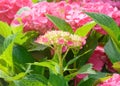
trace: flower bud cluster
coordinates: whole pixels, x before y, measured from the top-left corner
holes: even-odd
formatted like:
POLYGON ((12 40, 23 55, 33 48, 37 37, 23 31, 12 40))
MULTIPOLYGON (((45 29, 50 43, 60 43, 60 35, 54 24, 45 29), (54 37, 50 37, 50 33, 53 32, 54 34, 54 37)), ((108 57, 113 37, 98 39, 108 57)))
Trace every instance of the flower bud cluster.
POLYGON ((52 45, 53 46, 60 46, 75 47, 80 47, 80 48, 84 45, 86 41, 84 37, 80 37, 80 36, 73 34, 68 33, 70 32, 58 31, 54 30, 56 31, 49 31, 44 34, 45 35, 41 35, 37 38, 36 42, 42 44, 50 46, 52 45))

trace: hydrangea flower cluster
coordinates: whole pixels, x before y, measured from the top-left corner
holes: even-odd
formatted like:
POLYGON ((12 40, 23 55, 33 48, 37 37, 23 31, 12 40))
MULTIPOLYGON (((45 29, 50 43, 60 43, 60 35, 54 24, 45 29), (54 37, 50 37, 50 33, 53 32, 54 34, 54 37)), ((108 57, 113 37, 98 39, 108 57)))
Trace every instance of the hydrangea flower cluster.
POLYGON ((113 7, 118 7, 116 8, 120 9, 120 4, 119 0, 84 0, 85 3, 92 2, 96 2, 94 3, 98 2, 102 2, 111 4, 113 7))
POLYGON ((14 16, 18 10, 22 7, 27 6, 31 6, 32 4, 31 0, 0 0, 0 21, 7 22, 9 25, 14 18, 14 16))
POLYGON ((92 63, 93 65, 93 69, 97 71, 101 71, 103 67, 103 66, 107 66, 105 67, 111 72, 117 72, 112 68, 112 64, 105 53, 104 50, 103 46, 97 46, 95 50, 91 56, 88 61, 88 63, 92 63))
POLYGON ((15 20, 17 20, 17 18, 21 18, 25 28, 24 29, 25 33, 27 31, 34 30, 38 31, 42 34, 43 34, 47 31, 52 29, 53 28, 53 24, 46 18, 45 14, 50 13, 49 10, 54 8, 50 8, 53 6, 51 5, 47 2, 41 2, 36 4, 35 4, 31 6, 32 7, 28 9, 30 10, 25 11, 19 15, 16 15, 16 17, 13 22, 12 25, 17 25, 18 24, 19 26, 19 22, 15 20))
MULTIPOLYGON (((84 11, 93 12, 102 13, 107 15, 113 18, 118 24, 119 26, 120 24, 120 19, 119 12, 120 12, 117 8, 112 6, 111 4, 102 2, 103 1, 94 3, 93 2, 83 3, 79 2, 81 3, 67 3, 63 1, 55 3, 53 2, 50 3, 46 2, 40 2, 36 4, 33 4, 30 9, 31 10, 25 11, 19 15, 16 15, 16 16, 12 24, 14 25, 16 24, 20 24, 15 20, 20 17, 21 18, 25 28, 24 31, 34 30, 38 31, 42 34, 43 34, 47 31, 52 29, 53 28, 55 29, 56 27, 47 19, 45 15, 48 14, 52 14, 50 15, 56 16, 63 19, 70 24, 74 31, 78 28, 85 24, 86 23, 90 21, 91 21, 91 17, 90 19, 84 12, 83 14, 83 9, 84 11)), ((105 34, 105 32, 100 28, 96 27, 95 29, 99 32, 102 32, 100 33, 105 34)))
POLYGON ((54 30, 56 31, 49 31, 45 33, 45 34, 38 37, 36 41, 38 43, 50 46, 52 45, 53 46, 58 46, 56 47, 61 46, 64 47, 62 46, 67 46, 69 48, 80 47, 81 48, 86 42, 85 38, 79 36, 74 34, 70 34, 69 32, 59 31, 58 31, 54 30))
POLYGON ((102 83, 96 86, 120 86, 120 75, 118 74, 113 74, 113 76, 109 79, 102 83))

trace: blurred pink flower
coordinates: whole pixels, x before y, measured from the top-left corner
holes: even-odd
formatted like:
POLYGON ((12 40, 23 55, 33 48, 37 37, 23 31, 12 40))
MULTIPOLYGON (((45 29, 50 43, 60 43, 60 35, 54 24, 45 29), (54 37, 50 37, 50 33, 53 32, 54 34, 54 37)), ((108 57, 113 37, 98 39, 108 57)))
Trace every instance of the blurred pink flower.
POLYGON ((93 53, 88 61, 88 62, 93 64, 93 68, 98 71, 101 71, 105 63, 103 60, 106 60, 107 56, 105 55, 103 47, 99 46, 98 46, 93 53))
POLYGON ((98 86, 120 86, 120 75, 118 74, 113 74, 112 77, 105 81, 97 85, 98 86))
POLYGON ((112 68, 112 64, 105 53, 104 50, 103 46, 97 46, 97 47, 91 56, 88 61, 88 63, 92 63, 93 65, 93 69, 99 71, 101 71, 104 66, 105 66, 108 71, 113 72, 117 72, 112 68))
POLYGON ((22 7, 27 6, 31 6, 32 3, 31 0, 0 0, 0 21, 7 22, 9 25, 14 18, 14 16, 18 10, 22 7))
POLYGON ((118 11, 117 11, 112 14, 112 18, 116 21, 119 26, 120 26, 120 10, 118 11))
MULTIPOLYGON (((50 2, 52 3, 46 2, 40 2, 31 6, 30 10, 22 12, 20 15, 16 15, 14 21, 13 20, 12 25, 19 25, 19 22, 16 20, 19 18, 21 18, 24 25, 24 31, 36 30, 37 31, 41 33, 39 34, 43 34, 49 30, 56 29, 57 29, 55 25, 50 21, 48 19, 46 16, 46 14, 50 14, 54 16, 56 16, 60 18, 65 20, 66 22, 70 24, 74 31, 76 31, 76 29, 91 21, 92 19, 86 15, 83 11, 83 10, 89 12, 93 12, 102 13, 107 15, 111 17, 119 24, 120 24, 119 15, 119 10, 115 7, 113 7, 110 3, 106 3, 102 2, 103 1, 93 3, 93 2, 84 3, 80 2, 80 3, 75 2, 71 3, 66 3, 65 1, 61 1, 56 3, 54 2, 50 2)), ((96 28, 94 29, 103 34, 107 34, 106 33, 103 29, 99 27, 94 27, 96 28)))
POLYGON ((39 32, 41 33, 39 34, 43 34, 47 31, 52 29, 53 28, 53 24, 49 21, 45 15, 48 14, 50 14, 52 10, 53 8, 54 10, 54 5, 51 4, 53 3, 49 4, 48 2, 39 2, 41 3, 33 4, 30 9, 30 10, 22 12, 20 15, 16 15, 14 21, 13 20, 12 25, 19 25, 19 22, 17 20, 18 18, 22 18, 21 19, 24 25, 24 32, 28 31, 35 30, 39 32))
POLYGON ((78 74, 75 78, 74 86, 77 86, 80 81, 88 75, 89 74, 78 74))

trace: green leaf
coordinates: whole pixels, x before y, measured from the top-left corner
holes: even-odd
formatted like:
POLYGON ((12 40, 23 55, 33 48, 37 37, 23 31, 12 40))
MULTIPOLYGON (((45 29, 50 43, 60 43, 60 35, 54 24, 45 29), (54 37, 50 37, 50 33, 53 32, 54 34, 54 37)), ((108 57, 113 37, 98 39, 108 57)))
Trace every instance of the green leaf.
POLYGON ((52 73, 50 73, 50 76, 49 81, 51 85, 52 86, 68 86, 68 84, 64 77, 58 74, 56 75, 52 73))
POLYGON ((116 71, 120 73, 120 61, 118 62, 113 63, 113 66, 112 66, 116 71))
POLYGON ((32 0, 33 3, 35 3, 39 2, 39 0, 32 0))
POLYGON ((85 74, 93 74, 97 73, 93 70, 92 69, 92 64, 87 64, 83 66, 82 66, 78 72, 78 73, 85 74))
POLYGON ((78 56, 72 59, 68 62, 67 63, 65 69, 70 65, 77 61, 80 57, 90 52, 92 50, 89 50, 87 51, 81 55, 78 56))
POLYGON ((28 50, 31 51, 42 51, 46 49, 47 47, 48 46, 36 43, 32 43, 32 47, 28 50))
POLYGON ((0 56, 0 59, 4 60, 7 64, 7 66, 5 66, 9 69, 7 70, 12 70, 8 72, 11 73, 13 73, 13 65, 12 52, 14 44, 14 35, 12 36, 10 36, 5 39, 4 43, 4 47, 5 47, 3 52, 0 56), (12 37, 12 38, 11 39, 11 37, 12 37), (8 43, 7 44, 7 42, 8 42, 8 43))
POLYGON ((65 77, 67 81, 68 79, 68 81, 75 77, 77 74, 93 74, 97 73, 93 70, 92 69, 92 64, 87 64, 83 66, 82 66, 78 71, 70 74, 66 76, 65 77))
MULTIPOLYGON (((11 43, 8 47, 3 53, 0 57, 0 59, 3 59, 9 66, 12 71, 13 66, 12 53, 13 43, 11 43)), ((9 72, 10 72, 10 71, 9 70, 9 72)))
POLYGON ((87 35, 90 31, 96 24, 93 20, 92 22, 90 22, 84 25, 76 30, 75 33, 76 34, 80 36, 84 36, 83 37, 87 35))
POLYGON ((21 32, 17 33, 16 36, 15 43, 21 45, 23 45, 27 47, 31 40, 34 40, 32 39, 38 35, 39 34, 34 31, 29 31, 25 33, 21 32))
POLYGON ((18 25, 20 26, 11 26, 13 34, 20 33, 20 32, 23 33, 23 25, 18 25))
POLYGON ((6 79, 5 78, 9 77, 8 74, 1 70, 0 71, 0 78, 6 79))
POLYGON ((34 62, 33 65, 41 66, 46 67, 53 71, 55 73, 59 73, 60 71, 59 72, 59 67, 57 63, 53 61, 49 60, 50 61, 38 62, 34 62))
POLYGON ((14 86, 15 85, 16 86, 47 86, 47 82, 48 82, 46 78, 44 76, 40 76, 40 75, 35 74, 33 75, 29 75, 24 78, 19 80, 15 80, 14 83, 15 84, 11 83, 13 84, 10 86, 14 86))
POLYGON ((25 71, 26 67, 26 63, 32 63, 36 60, 32 57, 32 55, 26 50, 27 49, 19 45, 15 45, 17 46, 14 46, 12 56, 13 54, 13 58, 14 68, 18 71, 16 72, 21 72, 25 71))
POLYGON ((97 74, 91 74, 87 77, 80 81, 78 85, 76 86, 96 86, 97 83, 99 83, 99 79, 104 77, 107 76, 107 73, 102 73, 98 72, 97 74))
POLYGON ((7 73, 8 74, 9 74, 7 66, 8 65, 6 61, 4 59, 0 58, 0 70, 1 70, 7 73))
POLYGON ((0 55, 1 55, 3 51, 3 47, 4 39, 0 34, 0 55))
POLYGON ((116 43, 118 46, 119 44, 119 42, 118 41, 120 37, 120 30, 115 21, 110 17, 106 15, 97 13, 90 13, 86 12, 86 14, 92 18, 93 18, 93 20, 105 30, 111 37, 116 43))
POLYGON ((12 34, 11 31, 11 29, 9 25, 8 24, 1 21, 0 22, 0 35, 4 37, 5 38, 11 34, 12 34))
POLYGON ((17 35, 11 35, 7 37, 6 37, 3 44, 3 52, 9 45, 10 44, 14 41, 14 40, 16 36, 17 35))
POLYGON ((13 80, 17 80, 22 78, 26 75, 24 74, 26 73, 22 72, 18 74, 13 77, 13 80))
POLYGON ((14 63, 21 64, 31 63, 35 61, 34 59, 28 51, 23 47, 19 45, 15 45, 17 46, 14 46, 13 51, 13 57, 14 63))
POLYGON ((63 20, 57 17, 47 14, 48 15, 46 15, 49 20, 58 27, 58 29, 72 33, 73 33, 73 31, 70 25, 63 20))
POLYGON ((109 40, 106 44, 104 48, 106 53, 108 56, 108 57, 112 63, 114 63, 120 61, 120 50, 114 42, 114 40, 113 42, 110 38, 109 40))
POLYGON ((98 44, 98 42, 97 42, 100 37, 98 33, 94 32, 93 32, 89 35, 91 36, 88 36, 86 43, 86 44, 79 52, 77 56, 82 55, 83 53, 83 56, 82 56, 77 60, 76 65, 77 63, 77 68, 79 68, 85 64, 86 64, 86 63, 92 54, 94 50, 98 44), (84 54, 87 50, 88 52, 88 50, 92 50, 86 54, 84 54))

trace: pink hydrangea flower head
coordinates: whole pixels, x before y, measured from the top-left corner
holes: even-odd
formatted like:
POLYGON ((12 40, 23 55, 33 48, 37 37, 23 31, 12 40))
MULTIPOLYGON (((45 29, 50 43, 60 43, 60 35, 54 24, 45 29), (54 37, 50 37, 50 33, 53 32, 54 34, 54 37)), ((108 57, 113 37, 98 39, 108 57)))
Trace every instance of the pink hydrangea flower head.
POLYGON ((118 11, 113 12, 112 17, 120 27, 120 10, 118 11))
POLYGON ((40 32, 40 34, 43 34, 47 31, 52 29, 53 28, 53 24, 49 21, 45 15, 48 14, 49 14, 49 10, 54 8, 51 8, 50 4, 47 2, 39 2, 41 3, 34 4, 30 7, 32 8, 28 8, 31 9, 27 11, 23 11, 20 15, 16 15, 14 21, 13 20, 12 25, 14 25, 18 24, 19 26, 19 22, 16 21, 18 20, 16 19, 21 18, 22 21, 24 25, 24 32, 34 30, 40 32))
MULTIPOLYGON (((107 15, 111 17, 113 17, 114 21, 115 19, 118 24, 119 24, 119 20, 118 18, 119 16, 117 12, 115 12, 119 10, 117 8, 112 6, 111 4, 102 2, 103 1, 94 3, 90 2, 84 4, 82 3, 73 2, 75 3, 66 3, 65 1, 61 1, 56 3, 54 2, 50 2, 52 3, 46 2, 40 2, 31 6, 30 9, 31 10, 25 11, 19 15, 16 15, 14 20, 12 24, 15 25, 19 24, 20 23, 15 21, 19 18, 21 18, 22 21, 24 25, 24 31, 27 32, 25 31, 35 30, 41 33, 42 34, 43 34, 49 30, 54 29, 59 29, 57 28, 56 27, 52 22, 47 19, 45 15, 48 14, 52 14, 50 15, 56 16, 60 18, 65 20, 66 22, 70 24, 74 31, 76 31, 76 29, 91 21, 92 19, 86 15, 83 11, 83 10, 89 12, 93 12, 102 13, 107 15), (117 16, 117 18, 115 17, 113 16, 117 16)), ((96 30, 101 33, 104 34, 106 34, 101 28, 97 27, 95 27, 95 31, 96 30)))
POLYGON ((7 22, 9 25, 11 23, 14 18, 14 16, 18 10, 22 7, 27 6, 31 6, 32 3, 31 0, 0 0, 0 21, 7 22))
POLYGON ((57 30, 53 31, 49 31, 44 34, 45 35, 40 35, 36 41, 38 43, 48 45, 49 42, 49 47, 50 45, 57 46, 67 46, 67 48, 69 47, 73 47, 71 48, 76 47, 82 47, 83 45, 84 40, 85 42, 85 38, 83 41, 83 38, 77 35, 70 34, 69 32, 59 31, 55 31, 57 30), (46 41, 44 43, 43 38, 45 38, 46 39, 46 37, 48 41, 47 40, 47 44, 46 41))
MULTIPOLYGON (((101 1, 99 2, 94 2, 96 3, 91 2, 87 3, 82 6, 84 8, 82 9, 88 12, 92 12, 101 13, 107 15, 111 17, 115 20, 118 21, 112 17, 113 13, 119 10, 117 8, 112 6, 111 4, 106 2, 106 3, 101 1)), ((102 34, 106 34, 106 33, 101 27, 97 26, 94 28, 97 32, 100 32, 102 34)), ((117 21, 117 23, 118 23, 118 22, 117 21)))
POLYGON ((118 74, 113 74, 111 78, 107 80, 102 83, 101 83, 96 86, 120 86, 120 75, 118 74))
POLYGON ((93 69, 99 71, 101 71, 104 66, 105 66, 108 71, 113 72, 117 72, 113 69, 111 61, 109 59, 105 53, 104 50, 103 46, 97 46, 95 50, 91 56, 88 61, 88 63, 92 63, 93 65, 93 69))
POLYGON ((105 55, 103 47, 99 46, 98 46, 93 53, 88 61, 88 62, 93 64, 93 68, 98 71, 101 71, 103 66, 104 66, 105 63, 103 62, 105 61, 101 60, 106 58, 106 55, 105 55))

